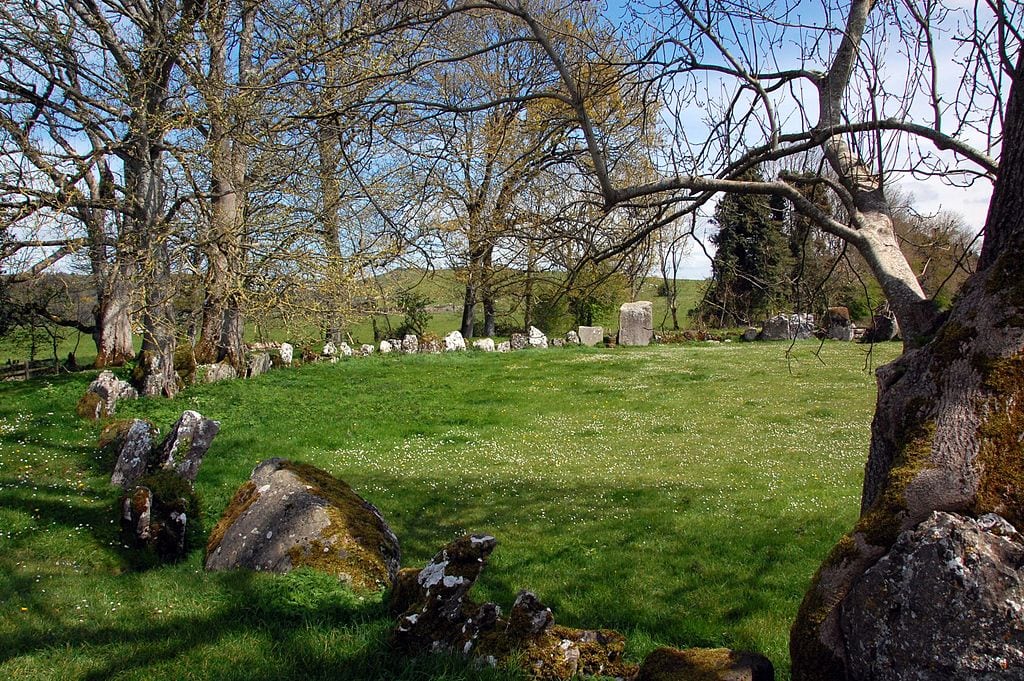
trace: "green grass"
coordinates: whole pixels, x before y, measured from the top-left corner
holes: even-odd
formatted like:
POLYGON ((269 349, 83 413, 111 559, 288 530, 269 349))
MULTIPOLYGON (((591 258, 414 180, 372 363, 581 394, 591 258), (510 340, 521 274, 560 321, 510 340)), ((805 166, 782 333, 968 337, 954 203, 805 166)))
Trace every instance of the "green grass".
MULTIPOLYGON (((501 542, 474 593, 508 608, 520 587, 535 590, 566 626, 617 628, 629 637, 629 654, 637 661, 656 645, 733 647, 766 653, 788 679, 787 632, 808 581, 825 553, 856 518, 874 390, 861 345, 826 343, 819 363, 813 343, 799 343, 788 360, 785 344, 735 344, 402 357, 388 356, 276 371, 257 379, 190 388, 175 400, 144 400, 124 405, 119 415, 151 417, 163 430, 187 407, 220 420, 223 426, 198 476, 207 532, 256 463, 275 455, 326 467, 380 507, 402 541, 403 565, 420 566, 443 544, 466 531, 492 532, 501 542)), ((406 662, 387 653, 389 623, 379 599, 353 596, 317 575, 206 574, 199 547, 181 564, 144 570, 120 544, 116 526, 117 491, 108 485, 111 463, 93 448, 98 427, 75 419, 72 408, 91 376, 75 375, 0 386, 0 652, 0 679, 66 679, 435 679, 518 678, 514 673, 483 671, 453 659, 433 657, 406 662)), ((896 345, 875 349, 875 362, 893 358, 896 345)))

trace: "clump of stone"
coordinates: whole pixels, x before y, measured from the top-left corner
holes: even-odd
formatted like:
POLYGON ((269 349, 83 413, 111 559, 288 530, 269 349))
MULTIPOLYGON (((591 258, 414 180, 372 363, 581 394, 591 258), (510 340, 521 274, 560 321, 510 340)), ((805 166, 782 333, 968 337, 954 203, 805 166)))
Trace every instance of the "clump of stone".
POLYGON ((162 442, 154 446, 159 431, 150 423, 139 419, 113 423, 101 433, 100 446, 116 451, 117 457, 110 483, 126 490, 121 500, 121 527, 130 546, 151 551, 162 561, 182 560, 188 550, 187 537, 191 521, 197 521, 199 504, 193 485, 201 463, 219 429, 219 423, 205 418, 195 411, 185 411, 162 442))
POLYGON ((214 363, 216 364, 198 365, 196 373, 196 381, 200 383, 214 383, 226 380, 231 380, 238 377, 238 372, 230 363, 226 362, 214 363))
POLYGON ((269 372, 273 365, 272 359, 270 353, 266 352, 254 352, 249 355, 247 359, 246 374, 247 378, 253 378, 269 372))
POLYGON ((95 420, 105 418, 114 414, 119 401, 123 399, 134 399, 138 398, 138 392, 129 382, 118 379, 111 371, 103 371, 91 382, 86 391, 76 406, 76 412, 80 417, 95 420))
POLYGON ((258 465, 247 482, 239 488, 210 535, 205 566, 209 570, 246 569, 284 573, 298 567, 305 566, 334 575, 358 590, 381 590, 391 586, 398 572, 400 557, 399 541, 378 509, 355 493, 349 485, 317 467, 273 457, 258 465))

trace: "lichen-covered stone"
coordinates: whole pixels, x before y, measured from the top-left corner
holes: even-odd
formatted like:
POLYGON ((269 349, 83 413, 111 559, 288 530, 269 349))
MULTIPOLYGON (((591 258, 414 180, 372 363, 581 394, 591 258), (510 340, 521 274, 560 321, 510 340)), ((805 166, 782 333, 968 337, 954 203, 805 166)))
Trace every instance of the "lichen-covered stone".
POLYGON ((888 553, 862 575, 843 602, 840 619, 847 650, 847 678, 853 681, 982 681, 1024 678, 1024 540, 1009 523, 993 513, 976 519, 936 511, 916 528, 901 533, 888 553))
POLYGON ((120 422, 118 426, 110 432, 101 433, 101 448, 105 440, 109 440, 106 446, 118 453, 110 483, 126 489, 136 483, 147 471, 152 450, 158 431, 150 422, 140 419, 120 422))
POLYGON ((346 483, 315 467, 273 457, 255 468, 250 479, 238 490, 211 534, 207 547, 206 569, 213 570, 244 568, 285 573, 296 567, 306 566, 334 575, 358 589, 377 590, 391 586, 398 572, 400 555, 398 540, 377 509, 354 492, 346 483))
POLYGON ((402 340, 400 346, 402 354, 416 354, 419 350, 419 338, 414 334, 406 334, 402 340))
POLYGON ((321 355, 325 357, 333 357, 337 355, 338 349, 334 342, 329 341, 322 347, 321 355))
POLYGON ((120 380, 111 371, 103 371, 90 383, 85 394, 79 401, 76 407, 76 413, 83 418, 97 420, 115 414, 118 401, 125 399, 134 399, 138 398, 138 392, 128 382, 120 380))
POLYGON ((654 330, 653 319, 653 304, 648 301, 637 301, 622 304, 619 313, 619 321, 618 344, 625 346, 648 346, 652 339, 654 330))
POLYGON ((527 335, 520 333, 513 333, 509 339, 510 350, 515 351, 523 350, 529 346, 529 339, 527 335))
POLYGON ((531 325, 528 330, 528 342, 530 347, 543 349, 547 349, 549 345, 547 336, 539 329, 531 325))
POLYGON ((490 535, 467 535, 447 545, 421 570, 402 571, 388 605, 392 613, 401 611, 394 632, 394 645, 405 654, 448 652, 470 657, 491 665, 519 665, 530 677, 543 681, 567 680, 578 674, 632 677, 636 667, 622 662, 626 639, 616 632, 579 630, 554 625, 553 613, 534 594, 524 591, 519 594, 507 619, 502 617, 500 608, 494 603, 475 604, 468 595, 497 542, 490 535))
POLYGON ((418 352, 425 354, 441 354, 443 346, 443 340, 430 334, 425 334, 418 340, 418 352))
POLYGON ((226 362, 214 363, 216 364, 200 365, 197 369, 197 382, 209 384, 221 381, 234 379, 238 377, 238 372, 232 365, 226 362))
POLYGON ((373 354, 375 349, 372 344, 361 344, 359 352, 360 356, 367 357, 373 354))
POLYGON ((492 338, 485 338, 481 339, 473 340, 472 346, 474 349, 486 352, 493 352, 497 349, 492 338))
POLYGON ((600 326, 578 326, 577 333, 580 345, 591 347, 602 344, 604 336, 604 328, 600 326))
POLYGON ((188 531, 190 522, 195 522, 199 517, 199 503, 190 483, 172 471, 161 471, 142 478, 122 498, 122 530, 130 544, 136 548, 151 550, 160 559, 167 562, 174 562, 184 558, 188 550, 188 531))
POLYGON ((456 330, 449 333, 443 339, 445 352, 454 352, 463 351, 467 350, 465 340, 460 331, 456 330))
POLYGON ((789 340, 805 340, 813 337, 815 330, 815 319, 813 314, 796 313, 792 314, 778 314, 765 321, 762 329, 756 340, 768 341, 789 340))
POLYGON ((774 681, 774 668, 770 661, 761 655, 734 651, 727 649, 692 649, 680 650, 669 648, 660 648, 651 652, 641 665, 635 681, 774 681))
POLYGON ((280 359, 284 365, 291 365, 293 361, 294 351, 294 347, 288 343, 282 343, 279 351, 280 359))
POLYGON ((246 374, 248 378, 253 378, 266 373, 272 369, 272 362, 270 354, 266 352, 254 352, 249 355, 247 359, 246 374))
POLYGON ((153 452, 152 467, 156 469, 172 470, 188 481, 194 482, 203 459, 220 427, 220 423, 204 417, 196 411, 186 410, 175 423, 166 437, 153 452))
POLYGON ((580 337, 577 331, 571 330, 566 333, 564 337, 564 341, 566 345, 579 345, 581 341, 580 337))
POLYGON ((511 352, 512 349, 510 341, 503 341, 498 344, 496 348, 497 352, 502 353, 506 353, 511 352))
POLYGON ((386 340, 381 340, 379 346, 379 352, 382 354, 390 354, 394 350, 395 346, 390 341, 386 340))

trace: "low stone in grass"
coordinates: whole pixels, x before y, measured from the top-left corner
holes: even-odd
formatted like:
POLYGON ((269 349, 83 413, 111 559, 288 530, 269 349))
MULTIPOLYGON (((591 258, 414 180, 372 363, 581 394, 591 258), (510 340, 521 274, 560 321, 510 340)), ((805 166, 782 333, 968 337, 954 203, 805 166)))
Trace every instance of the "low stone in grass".
POLYGON ((273 457, 256 467, 250 479, 240 487, 211 533, 207 547, 206 570, 221 570, 241 568, 275 572, 288 572, 294 568, 305 566, 334 575, 359 590, 378 590, 390 587, 398 572, 400 557, 399 541, 377 508, 355 493, 346 483, 315 467, 273 457))
POLYGON ((566 345, 580 345, 580 337, 577 331, 571 330, 565 334, 564 341, 566 345))
POLYGON ((774 681, 774 667, 768 659, 758 654, 738 652, 727 649, 696 649, 679 650, 668 648, 660 648, 651 652, 643 662, 634 681, 774 681))
POLYGON ((177 422, 172 427, 168 435, 153 453, 153 468, 173 471, 190 482, 194 482, 203 459, 220 427, 220 422, 205 418, 196 411, 184 411, 177 422))
POLYGON ((338 353, 338 349, 334 342, 328 341, 323 347, 321 354, 324 357, 335 357, 338 353))
POLYGON ((474 349, 486 352, 494 352, 496 348, 493 339, 489 338, 484 338, 482 339, 474 340, 472 344, 474 349))
POLYGON ((381 340, 379 346, 379 352, 382 354, 388 354, 392 352, 395 347, 391 341, 385 340, 381 340))
POLYGON ((498 344, 496 348, 498 353, 506 353, 511 352, 512 349, 510 341, 503 341, 498 344))
POLYGON ((513 351, 518 351, 526 349, 529 345, 529 338, 526 334, 518 333, 513 333, 510 338, 510 349, 513 351))
POLYGON ((110 481, 112 485, 127 488, 133 485, 146 473, 151 453, 158 431, 152 423, 141 419, 134 419, 126 421, 120 421, 105 428, 100 437, 100 449, 109 448, 115 452, 117 457, 110 481))
POLYGON ((861 339, 862 342, 869 343, 876 343, 897 340, 900 334, 899 327, 895 317, 891 312, 878 314, 872 317, 871 325, 865 332, 861 339))
POLYGON ((466 351, 466 343, 460 331, 456 330, 451 332, 444 337, 444 350, 447 352, 451 352, 466 351))
POLYGON ((813 314, 799 313, 792 314, 778 314, 765 321, 757 340, 768 341, 791 340, 805 340, 813 337, 815 330, 815 319, 813 314))
POLYGON ((238 377, 238 372, 232 365, 226 362, 214 363, 216 364, 200 365, 197 368, 197 382, 209 384, 221 381, 234 379, 238 377))
POLYGON ((188 550, 189 525, 199 519, 199 502, 190 482, 171 471, 163 470, 142 478, 122 498, 122 530, 129 544, 136 548, 152 551, 159 560, 166 562, 174 562, 184 558, 188 550))
POLYGON ((372 344, 361 344, 359 354, 363 357, 367 357, 373 354, 375 349, 372 344))
POLYGON ((531 325, 528 330, 528 342, 530 347, 544 349, 548 349, 548 338, 541 330, 531 325))
POLYGON ((248 378, 253 378, 266 373, 272 369, 272 362, 270 354, 266 352, 257 352, 249 355, 247 362, 246 373, 248 378))
POLYGON ((282 343, 280 347, 280 359, 284 365, 291 365, 293 361, 294 349, 292 345, 288 343, 282 343))
POLYGON ((338 352, 339 356, 348 358, 353 356, 354 353, 352 348, 345 342, 341 342, 338 346, 338 352))
POLYGON ((428 354, 439 354, 442 352, 443 344, 443 340, 430 334, 424 334, 419 340, 418 349, 419 353, 428 354))
POLYGON ((604 329, 600 326, 579 326, 577 332, 579 343, 584 346, 592 347, 601 344, 604 338, 604 329))
POLYGON ((421 570, 402 570, 390 598, 389 611, 399 614, 393 637, 394 646, 406 654, 448 652, 470 657, 489 665, 517 664, 532 678, 545 681, 566 680, 578 675, 632 676, 637 668, 622 661, 626 640, 618 632, 582 630, 556 626, 552 612, 533 593, 523 591, 519 594, 507 619, 502 617, 500 609, 495 603, 475 604, 468 595, 496 544, 495 538, 488 535, 467 535, 447 545, 421 570))
POLYGON ((403 354, 416 354, 419 350, 419 340, 415 334, 406 334, 401 342, 401 350, 403 354))
POLYGON ((95 420, 101 419, 114 414, 118 402, 123 399, 134 399, 138 398, 138 392, 126 381, 119 380, 111 371, 103 371, 89 385, 86 392, 79 401, 76 407, 76 412, 80 417, 95 420))

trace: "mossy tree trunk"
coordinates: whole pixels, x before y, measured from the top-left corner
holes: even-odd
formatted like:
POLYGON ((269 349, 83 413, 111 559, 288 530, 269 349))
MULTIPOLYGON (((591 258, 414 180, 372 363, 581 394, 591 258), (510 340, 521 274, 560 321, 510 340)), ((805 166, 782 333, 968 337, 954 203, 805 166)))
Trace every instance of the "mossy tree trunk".
POLYGON ((860 520, 826 558, 806 596, 790 636, 794 681, 822 681, 848 678, 843 637, 839 626, 841 606, 857 579, 890 549, 900 531, 912 528, 937 510, 976 515, 994 511, 1021 528, 1024 522, 1024 247, 1024 55, 1019 55, 1005 116, 1002 158, 985 228, 985 241, 977 273, 965 284, 954 307, 931 338, 878 371, 878 398, 864 485, 860 520))

